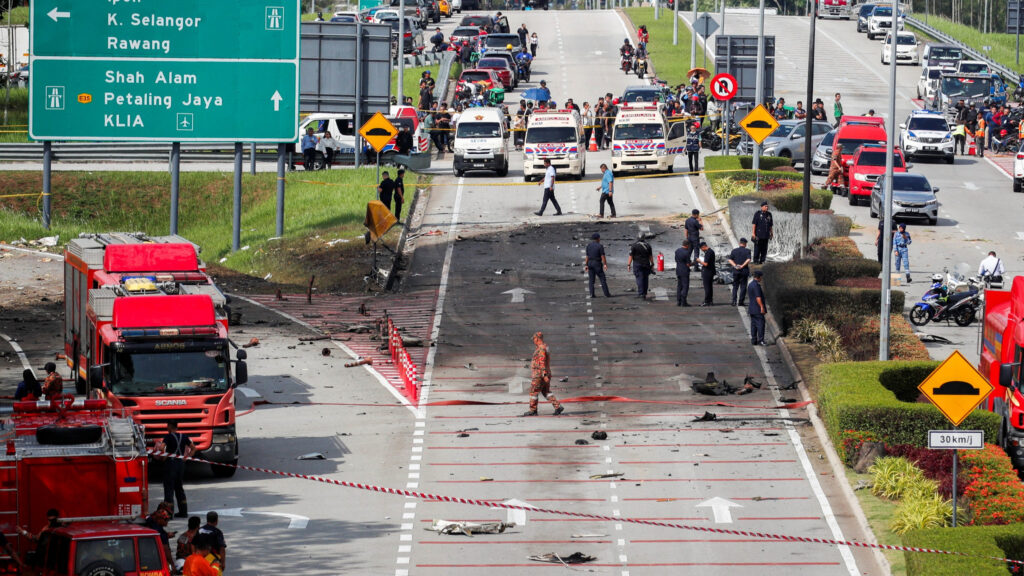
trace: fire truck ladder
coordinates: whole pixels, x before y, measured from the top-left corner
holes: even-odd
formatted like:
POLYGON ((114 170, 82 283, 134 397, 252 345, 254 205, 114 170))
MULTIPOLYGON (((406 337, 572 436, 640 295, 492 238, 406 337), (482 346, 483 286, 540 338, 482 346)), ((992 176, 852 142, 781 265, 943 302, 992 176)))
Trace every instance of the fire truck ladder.
POLYGON ((17 536, 16 532, 19 525, 18 506, 18 482, 19 478, 17 462, 13 460, 0 461, 0 528, 7 536, 17 536))
POLYGON ((110 418, 107 423, 107 434, 110 440, 114 459, 118 461, 128 461, 136 459, 142 455, 139 442, 136 436, 134 424, 131 419, 125 418, 110 418))

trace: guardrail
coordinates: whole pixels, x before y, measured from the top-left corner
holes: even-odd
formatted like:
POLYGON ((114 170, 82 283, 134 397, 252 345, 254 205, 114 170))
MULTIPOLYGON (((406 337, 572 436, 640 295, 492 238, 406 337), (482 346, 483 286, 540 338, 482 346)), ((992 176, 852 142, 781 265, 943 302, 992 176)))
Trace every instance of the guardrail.
POLYGON ((445 102, 449 83, 450 72, 455 60, 455 52, 445 52, 442 56, 435 86, 434 101, 439 102, 445 102))
MULTIPOLYGON (((51 148, 53 161, 77 161, 128 162, 149 161, 164 162, 170 160, 171 143, 70 142, 54 142, 51 148)), ((229 162, 234 160, 234 143, 181 143, 182 161, 195 162, 229 162)), ((43 161, 43 143, 0 143, 0 161, 43 161)), ((256 150, 256 160, 260 162, 277 162, 277 145, 258 144, 256 150)), ((251 146, 244 146, 243 151, 243 159, 251 160, 251 146)))
POLYGON ((988 58, 985 54, 974 49, 966 45, 952 36, 938 30, 913 17, 907 16, 904 21, 913 26, 922 30, 930 36, 943 42, 959 46, 973 59, 985 62, 989 65, 990 69, 999 73, 1011 84, 1016 84, 1019 73, 988 58))

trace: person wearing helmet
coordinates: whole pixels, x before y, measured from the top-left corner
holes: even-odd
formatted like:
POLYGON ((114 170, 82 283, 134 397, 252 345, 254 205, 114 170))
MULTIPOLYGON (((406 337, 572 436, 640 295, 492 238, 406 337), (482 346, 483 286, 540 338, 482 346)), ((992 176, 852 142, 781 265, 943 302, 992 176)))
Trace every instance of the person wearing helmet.
POLYGON ((686 138, 686 143, 685 147, 689 164, 689 172, 695 174, 699 169, 699 156, 701 148, 700 135, 698 131, 699 123, 694 122, 690 125, 690 129, 687 133, 686 138))
POLYGON ((513 51, 514 47, 511 43, 510 43, 506 45, 505 49, 510 52, 513 51))
POLYGON ((541 80, 539 88, 538 96, 537 100, 544 102, 551 100, 551 95, 550 91, 547 87, 545 80, 541 80))
POLYGON ((624 44, 620 48, 620 56, 624 58, 632 58, 634 54, 634 49, 629 39, 624 39, 624 44))

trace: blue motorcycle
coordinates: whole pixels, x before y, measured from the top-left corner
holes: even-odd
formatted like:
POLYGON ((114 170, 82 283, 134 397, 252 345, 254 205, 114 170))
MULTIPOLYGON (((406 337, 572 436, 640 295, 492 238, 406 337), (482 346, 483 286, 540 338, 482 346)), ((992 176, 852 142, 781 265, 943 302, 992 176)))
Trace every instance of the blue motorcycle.
POLYGON ((917 303, 913 306, 909 313, 909 321, 916 326, 923 326, 932 321, 936 322, 953 320, 958 326, 968 326, 974 321, 981 306, 981 293, 972 278, 966 290, 950 294, 950 290, 942 274, 934 274, 932 278, 932 284, 917 303))

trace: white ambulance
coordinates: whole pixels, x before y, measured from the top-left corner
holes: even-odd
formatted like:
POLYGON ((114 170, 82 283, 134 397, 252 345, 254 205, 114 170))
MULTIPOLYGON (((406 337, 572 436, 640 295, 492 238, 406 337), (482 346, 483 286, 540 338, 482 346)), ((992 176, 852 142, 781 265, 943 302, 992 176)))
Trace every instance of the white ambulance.
POLYGON ((677 155, 685 154, 686 132, 686 122, 680 121, 671 123, 667 122, 659 103, 632 103, 621 104, 616 117, 612 137, 612 173, 653 170, 671 172, 677 155))
POLYGON ((524 146, 524 181, 542 178, 545 171, 544 160, 549 158, 559 176, 571 176, 581 180, 586 171, 586 153, 587 143, 583 141, 584 135, 582 118, 578 112, 572 109, 534 111, 529 117, 524 146))

